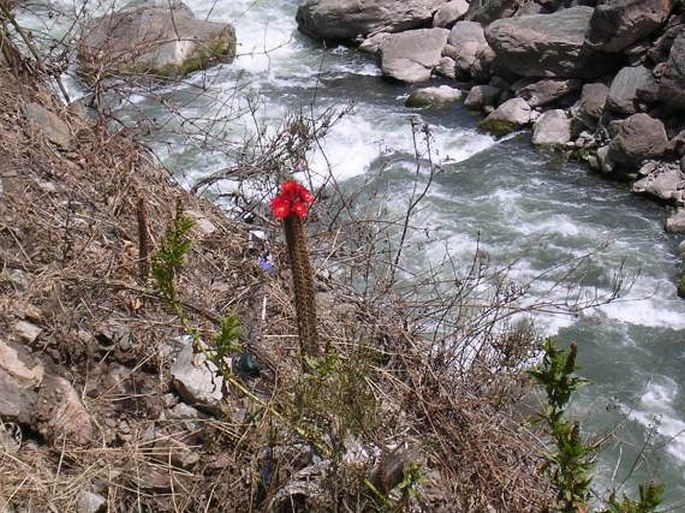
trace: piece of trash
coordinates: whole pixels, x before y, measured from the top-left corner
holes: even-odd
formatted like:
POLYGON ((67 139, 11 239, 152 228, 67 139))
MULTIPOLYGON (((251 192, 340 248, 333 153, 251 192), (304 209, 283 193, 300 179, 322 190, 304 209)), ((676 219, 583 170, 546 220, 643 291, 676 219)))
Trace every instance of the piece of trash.
POLYGON ((234 370, 249 377, 258 377, 260 374, 262 369, 255 356, 252 352, 246 351, 240 355, 240 356, 237 360, 233 360, 234 370))
POLYGON ((270 276, 273 276, 277 274, 277 269, 274 263, 270 259, 268 254, 263 254, 258 257, 257 262, 260 268, 270 276))
POLYGON ((248 254, 261 254, 268 250, 267 249, 268 238, 266 234, 263 230, 250 230, 248 234, 248 254))

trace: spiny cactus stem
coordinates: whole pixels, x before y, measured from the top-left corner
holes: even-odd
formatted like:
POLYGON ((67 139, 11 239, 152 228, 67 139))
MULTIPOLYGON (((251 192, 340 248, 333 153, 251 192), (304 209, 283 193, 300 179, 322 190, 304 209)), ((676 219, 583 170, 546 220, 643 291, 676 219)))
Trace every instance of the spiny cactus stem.
POLYGON ((317 326, 313 277, 313 273, 308 254, 302 221, 296 215, 289 215, 284 220, 284 228, 292 272, 299 341, 304 366, 307 370, 306 357, 321 357, 321 349, 318 342, 317 326))

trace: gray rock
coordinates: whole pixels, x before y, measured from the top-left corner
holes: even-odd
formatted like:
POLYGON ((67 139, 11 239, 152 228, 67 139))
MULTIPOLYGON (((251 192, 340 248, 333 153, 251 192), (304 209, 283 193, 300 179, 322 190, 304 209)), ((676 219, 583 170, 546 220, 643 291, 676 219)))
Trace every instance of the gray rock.
POLYGON ((48 374, 43 380, 39 392, 35 414, 37 431, 51 444, 61 443, 64 439, 70 444, 86 445, 93 441, 93 421, 81 402, 78 395, 70 383, 66 379, 48 374))
POLYGON ((615 163, 610 160, 609 155, 609 145, 598 148, 597 153, 598 165, 601 172, 609 174, 614 172, 615 167, 615 163))
POLYGON ((503 135, 518 129, 530 123, 531 113, 531 107, 521 98, 512 98, 499 106, 480 123, 480 129, 499 135, 503 135))
POLYGON ((427 81, 430 77, 433 69, 438 66, 449 34, 449 30, 440 28, 409 31, 397 34, 391 34, 382 42, 379 50, 381 66, 383 75, 404 82, 415 83, 427 81))
POLYGON ((601 83, 593 83, 591 84, 585 84, 582 89, 581 97, 572 109, 572 113, 575 120, 584 126, 591 129, 595 128, 604 111, 609 92, 609 88, 605 85, 601 83))
POLYGON ((461 99, 463 93, 458 89, 445 85, 437 87, 429 87, 418 89, 412 93, 404 104, 409 107, 429 107, 437 109, 444 108, 461 99))
POLYGON ((24 114, 28 120, 32 122, 41 129, 49 141, 64 149, 68 149, 72 142, 73 138, 68 125, 58 116, 41 105, 34 103, 28 103, 23 108, 24 114))
POLYGON ((671 7, 671 0, 624 0, 610 2, 596 7, 591 20, 587 38, 590 45, 604 52, 620 52, 633 44, 649 35, 661 26, 667 20, 671 7))
POLYGON ((681 130, 671 141, 672 146, 674 151, 681 157, 685 156, 685 130, 681 130))
POLYGON ((651 71, 641 65, 639 66, 622 68, 616 75, 612 81, 606 103, 607 108, 616 112, 623 114, 633 114, 637 112, 638 89, 642 87, 646 87, 653 82, 651 71))
POLYGON ((434 70, 436 74, 452 79, 456 79, 456 62, 450 57, 442 56, 439 63, 435 70, 434 70))
POLYGON ((668 60, 663 66, 659 83, 659 87, 658 94, 659 100, 672 107, 680 109, 685 109, 685 26, 681 27, 679 35, 675 38, 671 47, 668 60))
POLYGON ((82 67, 91 74, 104 68, 109 74, 134 73, 148 73, 166 76, 182 76, 199 69, 203 69, 220 62, 229 63, 234 59, 236 48, 235 32, 232 25, 196 19, 191 10, 179 0, 139 0, 128 3, 120 10, 94 20, 88 28, 79 50, 79 56, 82 67))
POLYGON ((184 212, 194 221, 193 231, 202 237, 206 237, 211 235, 215 233, 217 229, 216 225, 204 214, 198 210, 193 209, 189 209, 184 212))
POLYGON ((15 346, 0 340, 0 392, 0 417, 6 421, 27 424, 31 422, 37 398, 36 391, 44 379, 44 366, 20 346, 15 346))
POLYGON ((585 44, 585 34, 588 30, 593 8, 580 6, 561 10, 552 14, 536 15, 496 20, 485 30, 485 37, 503 65, 515 74, 528 77, 551 78, 592 78, 607 73, 611 68, 614 57, 594 51, 585 44))
POLYGON ((550 79, 546 79, 527 85, 516 90, 516 95, 526 100, 531 107, 536 107, 552 103, 579 89, 581 85, 580 80, 570 79, 564 79, 560 80, 550 79))
POLYGON ((632 188, 633 192, 647 194, 662 200, 672 200, 678 191, 685 189, 685 174, 682 173, 678 164, 665 164, 657 166, 656 170, 650 174, 634 183, 632 188))
POLYGON ((109 349, 117 348, 123 351, 128 351, 133 347, 134 343, 131 330, 128 326, 114 320, 111 320, 104 322, 94 337, 106 348, 109 349))
POLYGON ((171 368, 171 373, 176 390, 184 400, 197 406, 213 408, 217 406, 222 398, 223 377, 216 375, 217 367, 202 354, 194 354, 192 344, 188 344, 177 356, 171 368))
POLYGON ((559 109, 555 109, 543 113, 534 125, 532 141, 534 145, 545 146, 559 146, 564 145, 571 140, 571 121, 563 110, 559 109))
POLYGON ((502 92, 499 88, 488 85, 476 85, 470 89, 464 102, 465 106, 470 109, 480 109, 486 106, 494 105, 502 92))
POLYGON ((636 168, 644 160, 662 156, 668 150, 668 139, 664 125, 660 120, 655 119, 644 113, 639 113, 631 116, 619 124, 617 132, 609 145, 608 158, 612 161, 628 168, 636 168))
POLYGON ((498 19, 507 18, 515 15, 519 9, 520 4, 519 0, 471 0, 466 19, 478 22, 487 25, 498 19))
POLYGON ((443 54, 454 59, 456 64, 457 76, 466 78, 472 76, 472 68, 481 53, 489 46, 485 38, 483 28, 479 23, 467 21, 460 21, 455 24, 451 30, 447 41, 448 45, 444 47, 443 54))
POLYGON ((85 491, 80 495, 78 503, 78 513, 104 513, 107 509, 106 499, 100 495, 92 492, 85 491))
POLYGON ((685 233, 685 208, 680 208, 672 215, 666 220, 665 226, 665 230, 670 233, 685 233))
POLYGON ((368 53, 373 54, 377 54, 383 41, 390 35, 386 32, 382 32, 365 39, 359 46, 359 50, 368 53))
POLYGON ((685 256, 685 238, 684 240, 680 242, 676 248, 676 254, 682 257, 685 256))
POLYGON ((496 64, 496 55, 493 49, 488 45, 480 50, 476 55, 476 59, 471 69, 472 78, 482 83, 488 82, 493 75, 496 64))
POLYGON ((437 9, 444 4, 446 0, 307 0, 298 7, 296 18, 299 30, 315 39, 337 41, 351 41, 381 32, 398 32, 429 26, 437 9))
POLYGON ((437 27, 450 28, 467 13, 469 6, 468 2, 465 0, 451 0, 441 6, 436 12, 433 18, 433 27, 437 27))
POLYGON ((13 330, 16 335, 21 339, 27 342, 32 343, 36 340, 42 331, 43 329, 33 323, 26 320, 18 320, 13 326, 13 330))

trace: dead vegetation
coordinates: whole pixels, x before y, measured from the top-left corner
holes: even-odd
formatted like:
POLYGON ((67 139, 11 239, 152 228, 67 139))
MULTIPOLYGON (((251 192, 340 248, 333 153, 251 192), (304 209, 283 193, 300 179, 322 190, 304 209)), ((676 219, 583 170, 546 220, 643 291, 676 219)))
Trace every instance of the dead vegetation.
MULTIPOLYGON (((280 274, 269 278, 247 251, 249 225, 224 216, 216 207, 182 190, 158 167, 153 158, 124 131, 112 133, 62 105, 37 82, 19 79, 3 68, 0 102, 0 261, 0 331, 2 338, 30 349, 50 373, 65 377, 78 393, 94 427, 88 444, 77 444, 65 435, 49 443, 28 423, 15 427, 15 444, 0 444, 0 507, 5 511, 84 511, 89 492, 105 501, 98 511, 224 511, 464 511, 544 511, 552 497, 540 470, 537 439, 511 413, 528 386, 515 369, 535 343, 535 337, 509 338, 492 333, 488 342, 508 350, 491 349, 471 373, 459 367, 445 336, 441 346, 412 328, 418 308, 407 309, 381 280, 377 294, 364 294, 331 278, 317 281, 319 329, 332 349, 311 374, 302 374, 284 249, 273 247, 280 274), (171 362, 187 329, 162 295, 140 277, 140 226, 147 224, 152 252, 180 207, 195 220, 191 248, 177 276, 179 295, 192 326, 209 345, 223 316, 232 311, 242 320, 246 343, 263 367, 258 378, 232 372, 225 376, 221 406, 201 411, 183 404, 169 376, 171 362), (69 143, 59 146, 50 140, 48 128, 27 120, 25 105, 35 102, 56 114, 69 129, 69 143), (33 340, 22 338, 15 327, 23 319, 41 330, 33 340), (148 223, 139 223, 140 204, 146 205, 148 223), (490 365, 498 353, 500 367, 490 365)), ((313 238, 313 253, 330 257, 337 232, 325 231, 313 238)), ((471 331, 463 336, 472 343, 479 335, 471 331)))

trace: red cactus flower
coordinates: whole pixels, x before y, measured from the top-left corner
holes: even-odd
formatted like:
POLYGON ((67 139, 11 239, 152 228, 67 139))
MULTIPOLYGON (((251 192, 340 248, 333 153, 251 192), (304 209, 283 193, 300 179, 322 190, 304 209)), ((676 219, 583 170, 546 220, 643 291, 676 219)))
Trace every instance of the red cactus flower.
POLYGON ((281 185, 279 194, 271 201, 271 207, 273 215, 278 219, 284 219, 293 214, 302 219, 307 215, 309 207, 314 201, 314 197, 305 187, 293 180, 288 180, 281 185))

